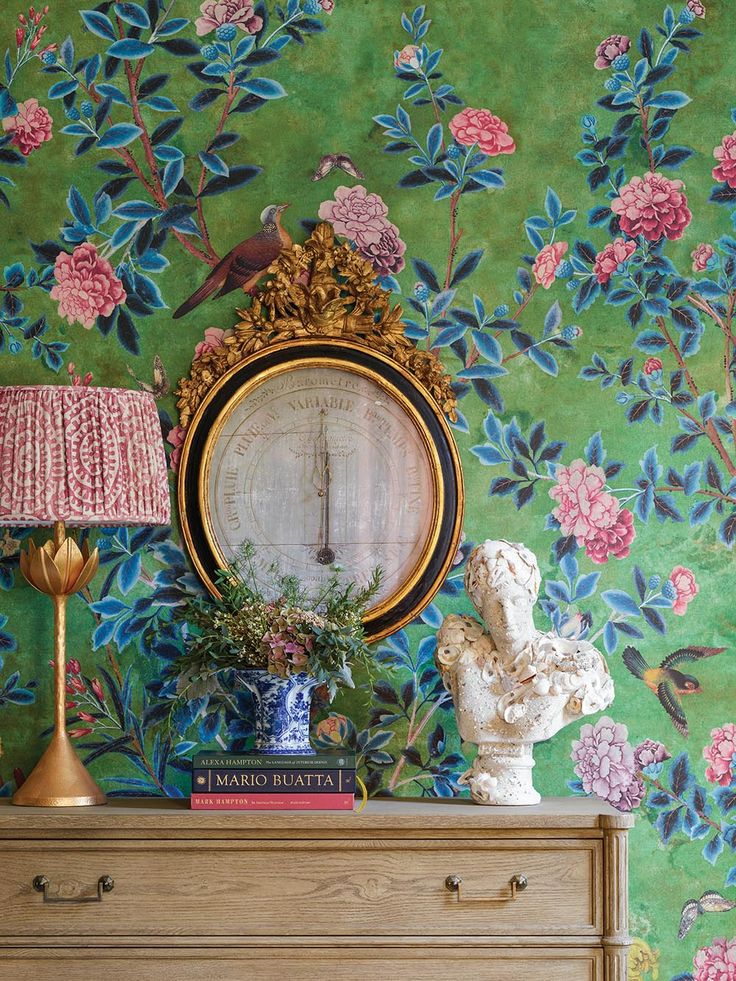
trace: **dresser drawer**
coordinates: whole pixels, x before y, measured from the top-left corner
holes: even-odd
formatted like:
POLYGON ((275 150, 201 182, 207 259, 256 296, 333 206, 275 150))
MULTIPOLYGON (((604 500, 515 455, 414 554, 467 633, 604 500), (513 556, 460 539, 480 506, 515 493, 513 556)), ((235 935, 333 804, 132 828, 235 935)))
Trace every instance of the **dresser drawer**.
POLYGON ((47 978, 73 978, 78 981, 142 981, 200 981, 322 981, 330 977, 343 976, 354 981, 375 981, 376 977, 399 978, 403 981, 569 981, 599 981, 602 977, 601 951, 577 949, 523 951, 504 948, 443 948, 427 951, 420 948, 374 949, 367 950, 340 950, 319 948, 216 951, 206 958, 199 952, 171 949, 98 949, 33 952, 28 950, 0 952, 0 981, 36 981, 47 978))
POLYGON ((595 936, 603 932, 598 901, 601 866, 600 842, 596 839, 560 840, 319 840, 177 841, 70 841, 42 843, 5 842, 0 890, 0 937, 33 937, 208 936, 212 937, 415 936, 595 936), (521 873, 529 885, 511 901, 510 880, 521 873), (115 885, 97 901, 97 881, 108 875, 115 885), (31 885, 38 875, 49 881, 47 900, 31 885), (448 875, 462 879, 459 895, 445 887, 448 875))

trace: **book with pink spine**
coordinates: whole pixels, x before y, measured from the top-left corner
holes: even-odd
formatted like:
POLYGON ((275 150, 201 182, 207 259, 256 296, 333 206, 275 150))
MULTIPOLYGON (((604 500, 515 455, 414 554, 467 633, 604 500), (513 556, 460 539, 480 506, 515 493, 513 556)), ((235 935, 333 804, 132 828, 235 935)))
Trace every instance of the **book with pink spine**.
POLYGON ((190 800, 192 809, 217 810, 354 810, 355 800, 353 793, 261 793, 253 794, 193 793, 190 800))

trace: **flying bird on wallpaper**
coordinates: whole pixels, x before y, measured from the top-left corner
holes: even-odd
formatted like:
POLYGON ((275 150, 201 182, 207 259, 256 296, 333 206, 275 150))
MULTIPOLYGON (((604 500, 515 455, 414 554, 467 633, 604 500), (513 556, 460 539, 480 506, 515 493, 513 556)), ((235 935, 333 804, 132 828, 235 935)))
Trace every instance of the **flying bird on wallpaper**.
POLYGON ((663 659, 658 667, 649 666, 638 649, 629 645, 623 652, 623 661, 632 674, 643 681, 657 696, 662 706, 670 717, 676 729, 684 736, 688 737, 688 725, 680 699, 686 695, 703 693, 699 680, 695 677, 677 670, 677 667, 685 662, 693 662, 722 653, 726 648, 694 646, 687 647, 676 650, 663 659))
POLYGON ((704 893, 699 900, 690 899, 683 905, 678 933, 678 939, 682 940, 692 927, 699 916, 708 913, 729 911, 736 908, 736 902, 726 899, 719 892, 712 890, 704 893))
POLYGON ((356 166, 349 155, 342 153, 335 154, 327 154, 322 157, 312 177, 312 181, 318 181, 324 179, 334 168, 338 168, 350 175, 360 180, 364 179, 365 175, 356 166))
POLYGON ((176 319, 186 315, 217 290, 220 297, 240 287, 247 291, 253 287, 269 266, 278 256, 282 248, 288 248, 292 243, 291 237, 281 225, 280 218, 284 210, 289 207, 289 203, 267 206, 260 215, 262 227, 259 232, 234 247, 214 268, 204 282, 172 315, 176 319))

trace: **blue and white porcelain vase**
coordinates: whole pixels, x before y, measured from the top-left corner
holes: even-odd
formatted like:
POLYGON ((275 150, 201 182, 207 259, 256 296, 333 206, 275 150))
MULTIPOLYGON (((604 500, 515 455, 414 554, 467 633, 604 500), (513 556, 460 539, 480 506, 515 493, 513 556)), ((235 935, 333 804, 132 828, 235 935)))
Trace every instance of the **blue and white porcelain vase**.
POLYGON ((269 755, 316 754, 309 741, 311 700, 313 691, 320 683, 306 673, 299 673, 283 678, 263 670, 238 671, 238 676, 246 689, 254 695, 255 727, 255 752, 269 755))

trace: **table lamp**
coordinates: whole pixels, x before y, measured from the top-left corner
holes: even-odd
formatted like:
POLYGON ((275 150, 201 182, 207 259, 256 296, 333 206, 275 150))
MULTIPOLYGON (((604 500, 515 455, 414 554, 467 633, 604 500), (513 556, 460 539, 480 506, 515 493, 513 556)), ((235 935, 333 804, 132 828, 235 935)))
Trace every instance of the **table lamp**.
POLYGON ((67 597, 83 589, 95 575, 99 560, 97 548, 90 553, 86 542, 81 549, 73 538, 66 537, 65 527, 165 525, 170 521, 169 489, 161 429, 153 396, 147 393, 99 387, 19 386, 0 388, 0 525, 14 527, 53 526, 53 536, 39 548, 32 543, 20 556, 21 571, 32 587, 52 597, 54 608, 54 667, 55 717, 53 735, 39 762, 13 797, 13 804, 35 806, 69 806, 105 804, 106 798, 76 754, 66 729, 66 661, 65 638, 67 597))

